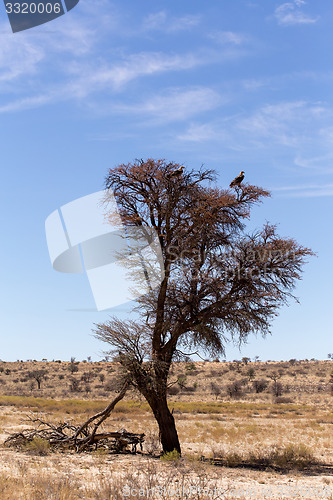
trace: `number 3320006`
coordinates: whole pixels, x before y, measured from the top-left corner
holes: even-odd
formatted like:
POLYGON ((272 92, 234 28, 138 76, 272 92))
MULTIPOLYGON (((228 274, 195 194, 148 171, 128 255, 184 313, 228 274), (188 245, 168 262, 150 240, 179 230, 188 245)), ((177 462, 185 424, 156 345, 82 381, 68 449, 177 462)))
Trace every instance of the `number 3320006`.
POLYGON ((45 13, 49 14, 53 13, 57 14, 61 13, 61 4, 59 3, 52 4, 52 3, 21 3, 23 4, 17 3, 6 3, 6 10, 7 14, 33 14, 37 13, 41 14, 45 13))

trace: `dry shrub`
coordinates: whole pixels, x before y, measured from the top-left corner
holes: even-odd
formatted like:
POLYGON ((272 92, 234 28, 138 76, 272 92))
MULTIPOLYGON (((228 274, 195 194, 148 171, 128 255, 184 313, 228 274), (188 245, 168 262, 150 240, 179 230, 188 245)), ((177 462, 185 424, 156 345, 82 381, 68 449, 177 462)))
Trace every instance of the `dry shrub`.
POLYGON ((220 448, 216 449, 212 448, 213 459, 217 459, 223 463, 221 464, 231 467, 235 467, 246 464, 251 465, 258 465, 268 467, 277 467, 285 469, 303 469, 312 464, 316 464, 317 461, 308 447, 300 443, 291 443, 285 446, 273 445, 270 449, 262 450, 262 449, 251 451, 243 455, 234 451, 229 451, 227 452, 220 448))
POLYGON ((42 456, 48 455, 50 452, 50 444, 47 440, 40 437, 34 437, 32 440, 26 443, 25 448, 31 455, 42 456))
POLYGON ((256 394, 263 392, 266 389, 268 385, 268 381, 267 381, 263 379, 259 380, 254 380, 253 383, 253 388, 256 394))
POLYGON ((274 401, 275 404, 290 404, 294 403, 293 399, 286 397, 276 397, 274 401))
POLYGON ((150 430, 146 435, 145 437, 144 448, 149 455, 154 456, 152 455, 157 455, 160 451, 161 448, 160 441, 158 433, 154 432, 150 430))
POLYGON ((174 386, 169 387, 167 391, 168 394, 171 395, 176 395, 180 392, 180 388, 174 385, 174 386))
POLYGON ((242 385, 243 385, 241 381, 237 381, 237 380, 231 384, 228 385, 226 389, 228 395, 233 398, 238 398, 242 396, 243 394, 242 385))

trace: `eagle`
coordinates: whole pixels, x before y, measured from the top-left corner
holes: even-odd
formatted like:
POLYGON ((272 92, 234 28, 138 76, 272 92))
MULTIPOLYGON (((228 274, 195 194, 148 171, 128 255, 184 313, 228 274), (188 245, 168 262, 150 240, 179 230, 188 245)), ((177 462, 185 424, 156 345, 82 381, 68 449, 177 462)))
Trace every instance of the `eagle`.
POLYGON ((173 173, 168 174, 167 178, 177 177, 181 176, 185 167, 183 166, 180 167, 172 172, 173 173))
POLYGON ((230 187, 239 187, 244 178, 244 171, 241 171, 239 175, 230 183, 230 187))

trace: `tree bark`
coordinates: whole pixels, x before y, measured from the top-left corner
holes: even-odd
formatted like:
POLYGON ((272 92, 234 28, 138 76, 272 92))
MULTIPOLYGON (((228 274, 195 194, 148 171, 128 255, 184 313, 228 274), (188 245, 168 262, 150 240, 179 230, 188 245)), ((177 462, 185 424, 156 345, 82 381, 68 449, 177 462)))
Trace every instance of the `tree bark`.
POLYGON ((177 432, 174 418, 168 407, 166 397, 154 399, 149 398, 149 403, 159 426, 160 438, 164 454, 165 453, 171 452, 175 449, 181 455, 181 449, 177 432))

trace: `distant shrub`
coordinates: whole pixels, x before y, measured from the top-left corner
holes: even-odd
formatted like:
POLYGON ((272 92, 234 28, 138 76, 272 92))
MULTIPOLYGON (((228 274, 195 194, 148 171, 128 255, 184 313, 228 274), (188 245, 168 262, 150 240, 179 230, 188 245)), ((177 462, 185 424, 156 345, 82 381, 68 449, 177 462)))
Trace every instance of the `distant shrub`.
POLYGON ((241 381, 236 381, 231 384, 228 385, 226 389, 227 393, 230 397, 235 398, 241 397, 243 393, 241 381))
POLYGON ((262 380, 254 380, 252 384, 254 389, 255 393, 262 393, 267 388, 268 384, 269 383, 265 380, 261 379, 262 380))
POLYGON ((115 390, 114 387, 114 383, 111 381, 107 381, 104 385, 104 390, 108 392, 111 392, 115 390))
POLYGON ((185 386, 181 389, 184 393, 188 392, 192 393, 196 391, 196 387, 192 386, 185 386))
POLYGON ((84 372, 82 376, 81 375, 81 380, 86 383, 88 383, 92 381, 94 377, 94 372, 92 370, 84 372))
POLYGON ((217 399, 219 395, 220 397, 221 391, 221 387, 216 384, 212 382, 211 385, 211 390, 213 394, 214 394, 216 399, 217 399))
POLYGON ((80 384, 78 380, 73 377, 74 378, 71 378, 70 391, 75 392, 80 392, 81 390, 80 384))
POLYGON ((271 387, 271 391, 274 396, 277 397, 281 396, 283 392, 283 387, 281 383, 279 382, 274 382, 271 387))
POLYGON ((182 390, 186 385, 186 381, 187 379, 186 375, 179 375, 177 379, 177 383, 182 390))
POLYGON ((297 444, 290 444, 283 448, 277 447, 272 451, 269 457, 273 464, 275 464, 281 467, 289 467, 293 468, 302 469, 315 461, 314 457, 310 449, 303 444, 297 444))
POLYGON ((302 469, 317 462, 310 449, 303 444, 296 443, 298 444, 291 443, 290 445, 284 446, 275 445, 268 449, 252 451, 247 454, 242 454, 232 451, 226 451, 220 448, 213 450, 213 454, 214 458, 218 458, 226 465, 230 467, 235 467, 246 464, 266 466, 265 467, 275 466, 285 469, 302 469))
POLYGON ((71 362, 69 366, 69 369, 72 374, 79 371, 78 363, 72 362, 71 362))
POLYGON ((250 381, 251 380, 255 377, 255 369, 252 367, 251 367, 247 370, 246 374, 250 381))
POLYGON ((63 380, 65 378, 64 374, 59 374, 59 376, 58 376, 60 380, 63 380))
POLYGON ((290 398, 286 397, 285 397, 276 397, 275 399, 275 403, 278 404, 290 404, 295 402, 290 398))
POLYGON ((170 387, 169 387, 167 391, 169 395, 176 395, 180 392, 180 388, 174 385, 170 387))

